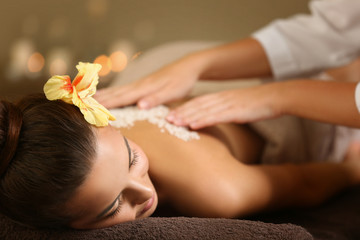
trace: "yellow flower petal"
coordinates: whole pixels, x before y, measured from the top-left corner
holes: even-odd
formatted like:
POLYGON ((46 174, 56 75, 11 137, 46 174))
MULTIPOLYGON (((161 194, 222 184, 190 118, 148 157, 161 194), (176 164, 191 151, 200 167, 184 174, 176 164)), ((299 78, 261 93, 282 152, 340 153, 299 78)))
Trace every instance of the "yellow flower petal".
POLYGON ((98 127, 107 126, 109 120, 115 120, 115 117, 104 107, 91 97, 84 98, 84 99, 80 98, 78 94, 76 94, 76 90, 74 90, 73 99, 73 104, 77 106, 83 114, 86 121, 98 127))
POLYGON ((79 72, 72 84, 69 76, 54 76, 48 80, 48 81, 44 86, 44 91, 48 100, 55 100, 60 99, 68 103, 73 104, 78 107, 84 116, 86 121, 98 127, 107 126, 109 120, 115 120, 115 117, 104 107, 91 97, 96 93, 96 87, 98 83, 98 73, 101 68, 100 64, 83 63, 81 62, 76 66, 79 72))
POLYGON ((60 99, 68 103, 71 103, 73 88, 69 76, 61 76, 58 75, 51 77, 44 86, 44 92, 48 100, 55 100, 60 99))
POLYGON ((94 95, 96 91, 96 87, 98 83, 98 73, 100 70, 102 66, 99 64, 85 63, 79 62, 79 63, 76 67, 79 71, 73 82, 73 86, 77 89, 78 94, 81 98, 85 98, 94 95))

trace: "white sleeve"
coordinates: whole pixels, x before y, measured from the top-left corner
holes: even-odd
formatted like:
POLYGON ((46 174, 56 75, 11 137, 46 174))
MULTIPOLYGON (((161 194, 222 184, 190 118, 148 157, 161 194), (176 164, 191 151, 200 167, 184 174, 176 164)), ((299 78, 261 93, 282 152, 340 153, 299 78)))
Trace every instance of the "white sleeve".
POLYGON ((283 79, 316 73, 324 69, 343 65, 348 63, 360 55, 360 0, 314 0, 309 3, 311 15, 298 15, 286 20, 277 20, 266 27, 254 33, 253 37, 261 43, 265 50, 269 59, 275 79, 283 79))
POLYGON ((355 99, 356 107, 357 107, 359 114, 360 112, 360 82, 356 85, 355 92, 355 99))

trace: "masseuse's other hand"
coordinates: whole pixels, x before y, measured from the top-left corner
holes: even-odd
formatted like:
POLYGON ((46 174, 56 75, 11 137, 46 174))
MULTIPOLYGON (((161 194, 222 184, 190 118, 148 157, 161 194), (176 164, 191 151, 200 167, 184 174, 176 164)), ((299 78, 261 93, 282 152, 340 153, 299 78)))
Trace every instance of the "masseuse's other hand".
POLYGON ((277 105, 278 95, 276 89, 272 89, 274 84, 267 84, 254 87, 241 89, 231 90, 200 96, 189 101, 175 109, 167 116, 167 120, 179 126, 188 126, 193 129, 197 129, 221 123, 232 122, 239 123, 243 123, 272 118, 279 116, 281 112, 277 105))
POLYGON ((191 60, 184 59, 173 63, 144 78, 127 85, 118 87, 113 87, 100 90, 96 93, 95 98, 106 107, 109 108, 124 106, 137 103, 138 107, 142 109, 147 109, 168 102, 180 99, 186 96, 191 90, 199 75, 198 69, 191 65, 191 60))

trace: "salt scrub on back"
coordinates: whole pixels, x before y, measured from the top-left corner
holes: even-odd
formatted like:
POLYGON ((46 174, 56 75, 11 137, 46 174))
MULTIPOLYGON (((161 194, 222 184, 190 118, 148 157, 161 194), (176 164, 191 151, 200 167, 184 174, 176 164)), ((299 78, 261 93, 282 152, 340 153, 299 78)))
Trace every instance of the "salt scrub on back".
POLYGON ((177 137, 185 141, 188 141, 192 139, 200 139, 199 133, 192 131, 188 130, 187 128, 183 127, 176 126, 168 122, 165 118, 169 112, 169 108, 165 106, 161 105, 147 110, 143 110, 136 108, 138 107, 133 106, 109 110, 117 119, 111 123, 112 126, 120 128, 128 128, 134 125, 134 122, 137 121, 146 120, 151 123, 158 126, 161 130, 159 131, 163 132, 166 130, 172 135, 177 137))

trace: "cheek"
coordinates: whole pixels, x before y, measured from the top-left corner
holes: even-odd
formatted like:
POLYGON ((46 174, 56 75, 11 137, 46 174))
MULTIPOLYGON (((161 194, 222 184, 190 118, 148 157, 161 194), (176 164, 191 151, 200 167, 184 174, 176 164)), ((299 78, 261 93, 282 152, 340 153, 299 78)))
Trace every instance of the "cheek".
POLYGON ((139 162, 141 165, 141 174, 144 175, 148 173, 149 169, 149 162, 147 157, 144 152, 140 149, 138 150, 139 152, 139 162))
POLYGON ((93 226, 89 227, 90 229, 94 229, 110 227, 118 224, 135 220, 135 212, 131 212, 123 211, 123 212, 118 214, 116 217, 112 218, 109 219, 100 223, 98 223, 93 226))

